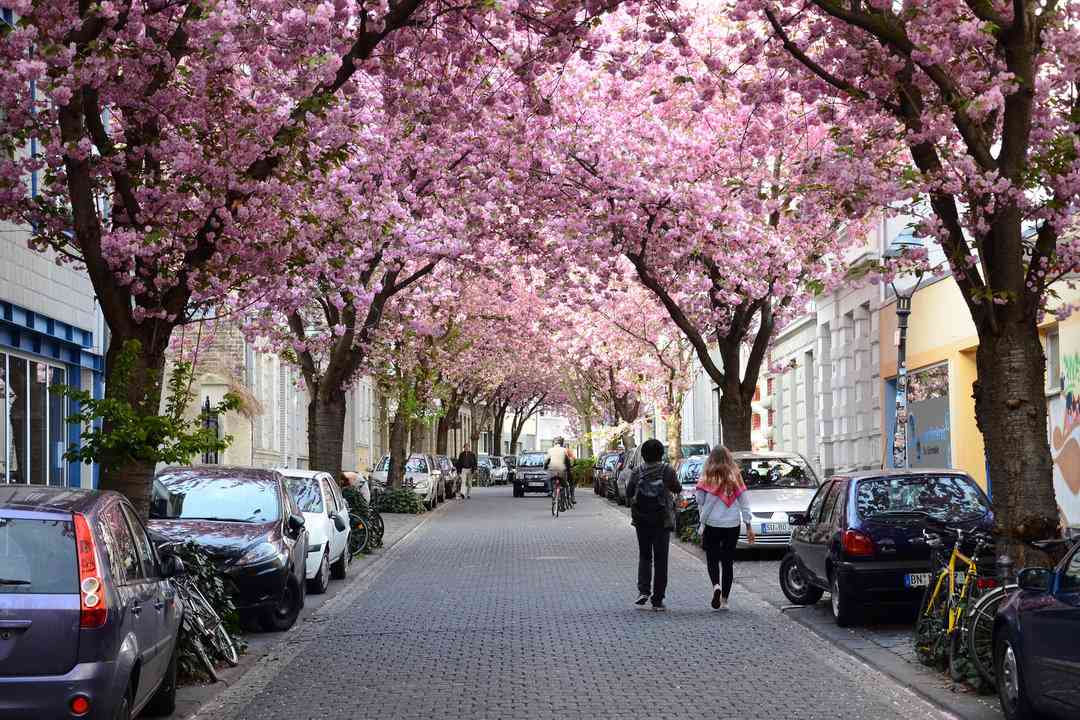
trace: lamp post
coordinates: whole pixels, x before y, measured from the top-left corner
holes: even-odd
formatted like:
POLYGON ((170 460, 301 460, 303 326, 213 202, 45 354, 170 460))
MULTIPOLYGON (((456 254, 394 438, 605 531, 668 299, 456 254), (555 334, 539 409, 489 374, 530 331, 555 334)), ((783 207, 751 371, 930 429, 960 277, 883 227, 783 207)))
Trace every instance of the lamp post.
MULTIPOLYGON (((906 362, 906 348, 908 324, 911 313, 912 298, 921 282, 923 273, 920 269, 915 276, 915 284, 903 291, 898 289, 894 281, 890 283, 896 299, 897 333, 896 339, 897 353, 897 366, 895 424, 893 439, 893 467, 905 469, 910 467, 908 450, 909 446, 908 429, 908 382, 906 362)), ((885 254, 885 258, 894 259, 901 256, 905 250, 923 246, 908 230, 896 237, 885 254)))

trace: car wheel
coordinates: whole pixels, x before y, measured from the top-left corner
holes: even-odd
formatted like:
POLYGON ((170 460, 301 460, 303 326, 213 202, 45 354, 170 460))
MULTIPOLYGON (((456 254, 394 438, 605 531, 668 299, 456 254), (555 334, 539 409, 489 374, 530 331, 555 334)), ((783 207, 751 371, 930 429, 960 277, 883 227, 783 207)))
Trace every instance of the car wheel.
POLYGON ((175 712, 176 702, 176 685, 179 648, 178 640, 174 646, 170 661, 160 685, 142 712, 145 715, 158 717, 171 715, 175 712))
POLYGON ((523 489, 518 486, 519 485, 514 485, 513 491, 513 495, 516 499, 524 496, 523 489))
POLYGON ((796 605, 812 605, 818 602, 824 593, 823 589, 812 585, 798 564, 794 554, 788 553, 782 560, 779 571, 779 580, 782 591, 789 601, 796 605))
POLYGON ((1002 633, 995 644, 995 665, 999 697, 1002 710, 1007 720, 1038 720, 1041 716, 1035 712, 1029 701, 1023 678, 1023 673, 1018 655, 1007 633, 1002 633))
POLYGON ((338 560, 331 565, 331 577, 336 580, 341 580, 346 578, 349 564, 351 563, 352 556, 346 543, 338 560))
POLYGON ((833 573, 830 594, 832 614, 837 625, 841 627, 848 627, 856 623, 858 614, 852 593, 844 587, 844 583, 840 580, 839 573, 833 573))
POLYGON ((329 584, 330 573, 329 568, 328 553, 324 552, 322 556, 318 571, 313 579, 307 581, 308 589, 315 594, 322 594, 326 592, 329 584))
POLYGON ((290 629, 295 623, 303 604, 301 584, 291 575, 287 581, 281 600, 274 606, 265 610, 262 616, 262 625, 265 630, 281 632, 290 629))

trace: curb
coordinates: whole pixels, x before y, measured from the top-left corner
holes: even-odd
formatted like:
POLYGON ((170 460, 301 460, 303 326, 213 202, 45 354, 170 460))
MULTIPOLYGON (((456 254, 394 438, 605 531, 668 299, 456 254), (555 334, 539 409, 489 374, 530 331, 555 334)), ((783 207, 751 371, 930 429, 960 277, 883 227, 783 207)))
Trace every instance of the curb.
POLYGON ((327 619, 368 589, 370 585, 390 564, 399 548, 414 541, 419 531, 433 519, 449 512, 450 504, 427 512, 415 526, 390 544, 383 547, 374 559, 359 572, 350 576, 340 591, 315 612, 296 626, 296 632, 284 632, 277 640, 266 647, 262 655, 229 681, 223 681, 220 690, 206 700, 194 711, 184 716, 179 720, 227 720, 233 717, 270 684, 283 668, 283 664, 304 651, 307 646, 317 641, 327 619))
MULTIPOLYGON (((953 693, 945 687, 936 687, 927 683, 927 673, 900 658, 890 651, 870 643, 855 646, 827 633, 795 612, 786 611, 802 609, 795 606, 780 608, 767 600, 753 589, 736 580, 735 584, 764 605, 774 610, 848 656, 857 663, 889 678, 916 697, 954 720, 1001 720, 1004 716, 995 704, 983 702, 978 696, 953 693)), ((686 555, 704 563, 704 551, 698 547, 684 542, 674 536, 673 545, 686 555)), ((601 496, 605 508, 615 515, 628 516, 630 512, 619 506, 614 506, 601 496)))

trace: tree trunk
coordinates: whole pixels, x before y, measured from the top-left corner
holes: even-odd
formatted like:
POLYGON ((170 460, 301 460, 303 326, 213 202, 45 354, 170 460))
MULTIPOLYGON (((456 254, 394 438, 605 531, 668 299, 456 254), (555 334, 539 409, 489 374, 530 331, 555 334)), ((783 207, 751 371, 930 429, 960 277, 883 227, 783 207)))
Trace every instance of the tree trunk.
POLYGON ((582 457, 586 459, 592 459, 594 455, 592 443, 592 419, 591 414, 585 413, 581 417, 584 440, 582 447, 582 457))
POLYGON ((623 447, 626 451, 631 451, 637 446, 632 431, 624 431, 621 436, 621 440, 623 447))
POLYGON ((449 414, 445 414, 438 418, 436 433, 436 455, 447 455, 449 434, 451 422, 449 414))
POLYGON ((324 471, 336 478, 341 475, 344 440, 344 428, 346 416, 346 402, 344 393, 333 391, 327 392, 324 385, 311 394, 308 405, 308 443, 309 465, 311 469, 324 471))
POLYGON ((1047 435, 1047 407, 1044 387, 1045 359, 1035 323, 1003 321, 997 334, 984 333, 976 352, 978 379, 973 386, 977 424, 984 437, 988 463, 988 485, 991 490, 996 523, 1001 534, 1001 549, 1015 559, 1019 567, 1028 561, 1045 562, 1045 556, 1018 542, 1059 536, 1059 516, 1052 481, 1052 462, 1047 435))
POLYGON ((496 409, 492 421, 492 434, 494 449, 493 455, 501 455, 503 451, 502 448, 502 438, 504 430, 506 410, 506 406, 504 405, 496 409))
POLYGON ((750 399, 744 397, 737 388, 725 388, 719 401, 719 411, 723 446, 732 451, 745 451, 752 450, 752 409, 750 399))
POLYGON ((407 421, 400 408, 395 414, 390 426, 389 448, 390 460, 390 468, 387 480, 387 486, 394 489, 400 489, 404 478, 404 469, 407 457, 406 447, 407 439, 407 421))
POLYGON ((681 405, 665 418, 667 433, 667 449, 669 462, 676 463, 681 457, 682 413, 681 405))
POLYGON ((428 450, 428 428, 423 419, 414 419, 410 425, 410 438, 409 443, 410 453, 425 454, 428 450))
MULTIPOLYGON (((106 356, 106 397, 123 397, 140 415, 151 416, 159 415, 162 393, 162 376, 165 363, 165 352, 172 327, 151 333, 150 339, 126 336, 113 332, 106 356), (117 375, 117 361, 126 343, 135 339, 139 344, 139 350, 134 357, 130 377, 122 378, 117 375)), ((122 465, 101 463, 99 489, 116 491, 126 496, 143 519, 149 515, 150 493, 156 466, 151 462, 129 462, 122 465)), ((108 434, 112 429, 107 422, 102 430, 108 434)))

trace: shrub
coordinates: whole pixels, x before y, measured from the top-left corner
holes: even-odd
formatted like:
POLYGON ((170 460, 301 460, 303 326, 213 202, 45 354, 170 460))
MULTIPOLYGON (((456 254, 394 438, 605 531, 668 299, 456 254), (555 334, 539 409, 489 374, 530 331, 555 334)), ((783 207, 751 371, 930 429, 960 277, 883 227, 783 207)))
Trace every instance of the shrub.
POLYGON ((685 508, 681 509, 676 512, 676 531, 680 539, 684 541, 700 545, 701 539, 697 529, 699 524, 699 514, 697 504, 692 501, 685 508))
MULTIPOLYGON (((172 552, 183 561, 185 574, 189 576, 221 618, 239 653, 243 653, 247 645, 240 636, 240 618, 227 587, 224 575, 220 573, 207 553, 194 542, 189 541, 172 547, 172 552)), ((195 631, 189 614, 185 613, 179 636, 178 672, 181 680, 188 683, 209 680, 195 650, 195 631)), ((224 661, 209 645, 203 644, 212 661, 218 664, 224 661)))
POLYGON ((573 461, 571 468, 571 475, 577 487, 591 487, 594 460, 587 458, 580 458, 573 461))
POLYGON ((400 489, 388 489, 379 495, 375 501, 375 508, 381 513, 397 513, 420 514, 425 511, 423 500, 410 489, 398 488, 400 489))

